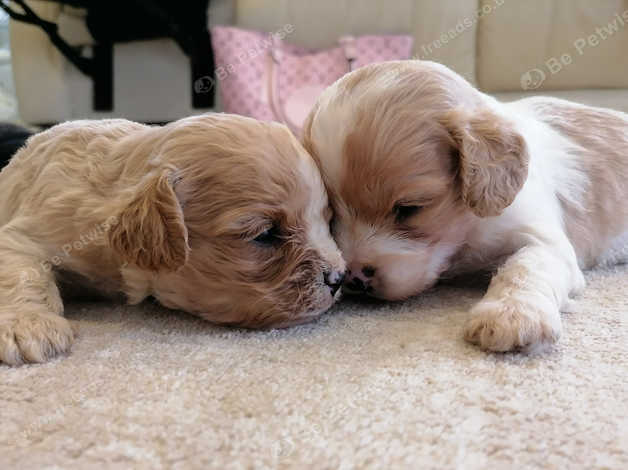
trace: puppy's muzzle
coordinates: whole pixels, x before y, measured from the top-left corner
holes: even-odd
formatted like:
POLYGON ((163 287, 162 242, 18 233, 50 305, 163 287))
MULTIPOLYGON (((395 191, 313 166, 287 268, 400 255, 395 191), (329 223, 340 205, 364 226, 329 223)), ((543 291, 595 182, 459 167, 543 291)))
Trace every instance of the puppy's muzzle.
POLYGON ((324 273, 324 282, 330 289, 332 297, 333 297, 342 285, 345 278, 345 271, 332 270, 324 273))

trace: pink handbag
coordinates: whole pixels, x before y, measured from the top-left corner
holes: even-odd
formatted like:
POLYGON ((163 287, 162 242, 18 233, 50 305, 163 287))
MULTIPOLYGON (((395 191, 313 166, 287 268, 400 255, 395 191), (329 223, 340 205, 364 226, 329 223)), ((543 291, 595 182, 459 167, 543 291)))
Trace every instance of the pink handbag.
POLYGON ((262 120, 273 120, 285 123, 299 136, 304 120, 322 91, 347 72, 370 63, 410 58, 414 41, 410 35, 390 35, 346 36, 340 39, 337 47, 319 51, 313 51, 286 43, 276 34, 267 34, 249 31, 233 27, 217 26, 211 30, 216 66, 216 77, 219 81, 224 112, 247 115, 262 120))

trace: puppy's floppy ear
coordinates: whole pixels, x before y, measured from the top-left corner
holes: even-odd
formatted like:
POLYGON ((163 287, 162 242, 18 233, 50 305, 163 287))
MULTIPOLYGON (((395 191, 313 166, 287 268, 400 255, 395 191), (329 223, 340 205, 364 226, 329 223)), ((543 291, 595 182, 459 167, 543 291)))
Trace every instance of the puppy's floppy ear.
POLYGON ((176 270, 187 262, 190 249, 188 245, 188 234, 184 221, 182 209, 173 188, 174 177, 175 173, 173 168, 165 168, 148 175, 132 191, 131 197, 127 199, 117 217, 117 223, 113 224, 108 234, 109 242, 112 248, 122 255, 126 261, 141 268, 154 271, 165 270, 176 270))
POLYGON ((462 110, 456 109, 445 114, 441 121, 450 134, 459 155, 459 176, 463 200, 478 217, 497 216, 512 203, 525 182, 528 172, 528 154, 525 140, 514 128, 512 124, 487 109, 469 114, 462 110))

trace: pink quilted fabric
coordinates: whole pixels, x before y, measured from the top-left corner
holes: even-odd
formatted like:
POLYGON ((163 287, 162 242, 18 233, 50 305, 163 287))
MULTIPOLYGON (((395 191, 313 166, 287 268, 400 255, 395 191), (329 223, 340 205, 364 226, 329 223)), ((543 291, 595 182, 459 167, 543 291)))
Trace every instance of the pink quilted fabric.
POLYGON ((313 51, 286 43, 269 34, 244 30, 236 27, 216 26, 211 30, 216 66, 216 77, 219 82, 224 112, 240 114, 263 120, 286 121, 297 132, 320 92, 351 69, 355 69, 367 64, 390 60, 407 59, 412 55, 413 37, 404 35, 373 35, 344 38, 338 42, 343 45, 325 50, 313 51), (277 106, 273 107, 273 97, 283 113, 277 114, 277 106), (275 82, 268 75, 271 74, 275 82))

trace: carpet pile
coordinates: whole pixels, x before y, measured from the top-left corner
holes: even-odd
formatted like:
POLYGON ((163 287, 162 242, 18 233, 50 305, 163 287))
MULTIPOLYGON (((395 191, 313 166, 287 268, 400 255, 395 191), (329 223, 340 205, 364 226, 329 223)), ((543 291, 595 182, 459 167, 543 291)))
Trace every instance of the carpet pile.
POLYGON ((483 294, 480 288, 454 285, 440 286, 424 295, 403 303, 367 303, 347 298, 316 323, 283 330, 258 332, 216 327, 195 318, 146 303, 136 307, 103 303, 69 303, 66 314, 80 332, 71 354, 46 364, 10 368, 0 364, 0 468, 5 469, 168 469, 382 468, 461 469, 552 468, 627 469, 628 461, 628 266, 616 266, 587 273, 588 286, 573 307, 563 315, 564 333, 559 345, 542 355, 486 354, 463 342, 461 334, 466 312, 483 294))

